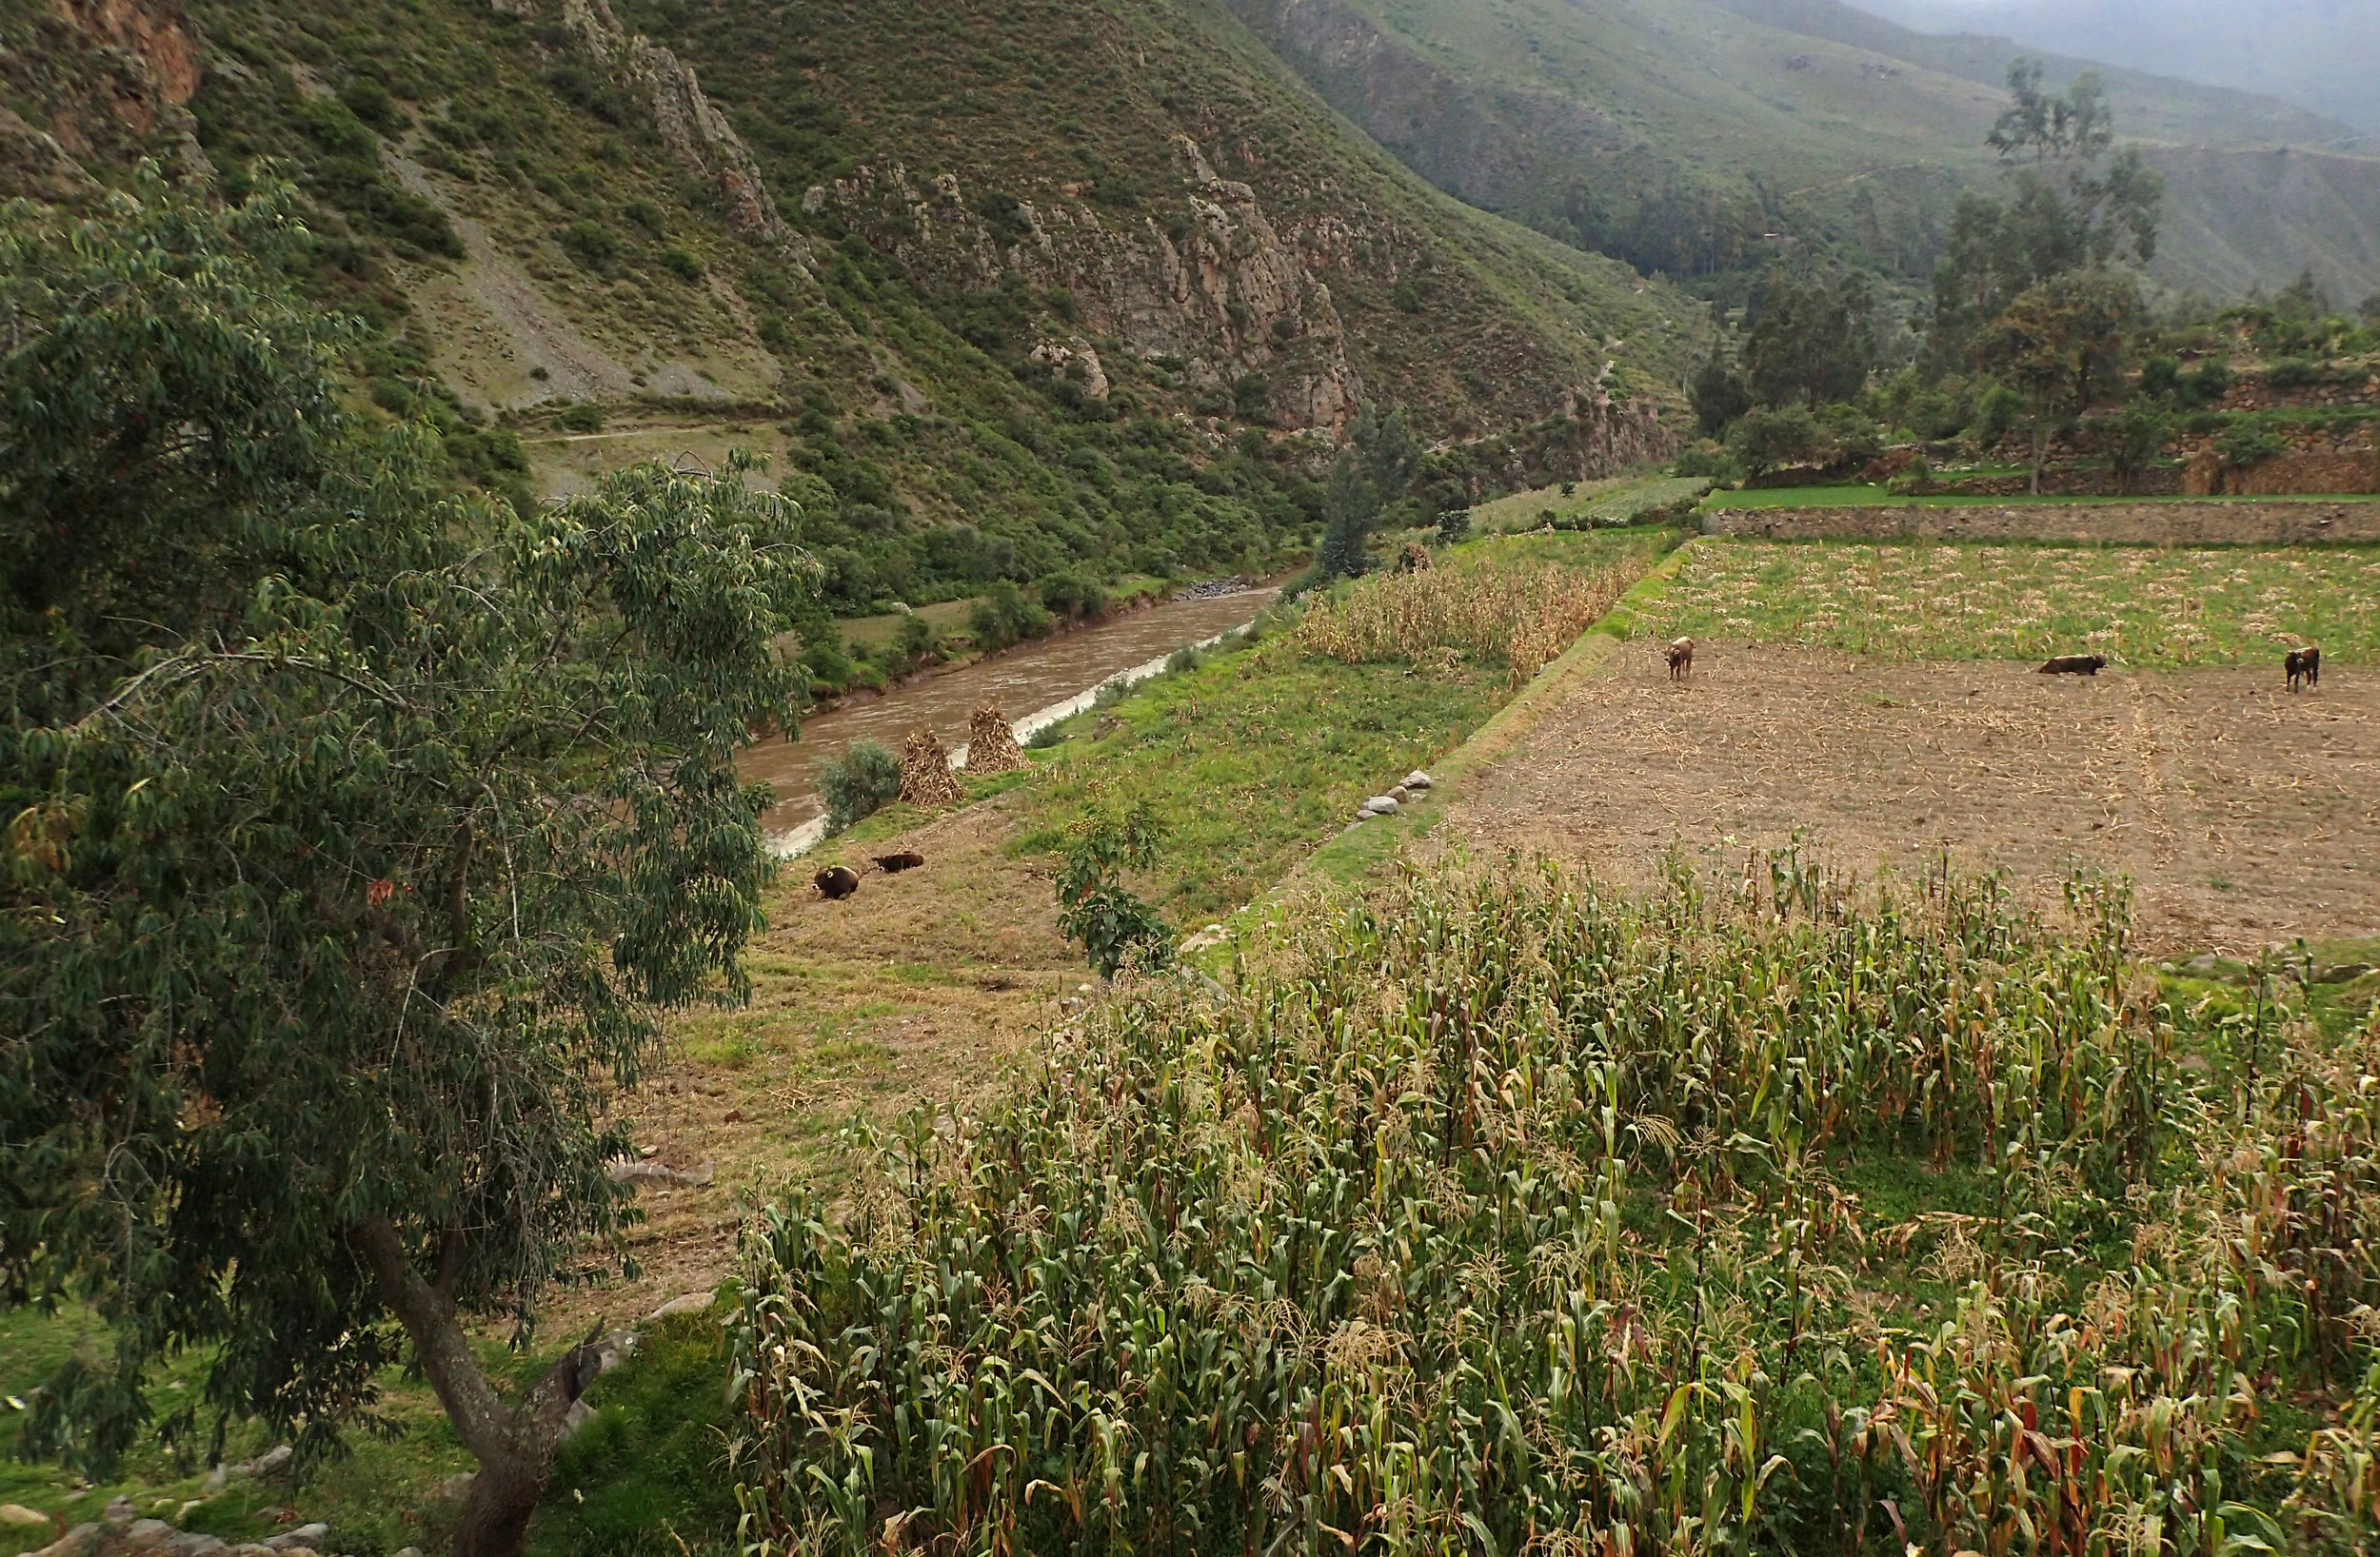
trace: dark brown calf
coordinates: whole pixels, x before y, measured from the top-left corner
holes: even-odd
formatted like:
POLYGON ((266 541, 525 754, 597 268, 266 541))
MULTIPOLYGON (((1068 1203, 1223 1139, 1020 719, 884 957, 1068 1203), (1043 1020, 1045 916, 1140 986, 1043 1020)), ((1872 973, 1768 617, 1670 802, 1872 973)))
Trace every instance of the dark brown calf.
POLYGON ((2107 663, 2105 657, 2096 654, 2053 657, 2038 668, 2040 674, 2079 674, 2095 676, 2107 663))
POLYGON ((819 871, 814 877, 814 883, 821 894, 828 899, 840 899, 855 894, 860 886, 860 877, 846 866, 836 866, 819 871))
POLYGON ((2310 689, 2318 689, 2320 666, 2320 651, 2318 646, 2310 645, 2303 648, 2289 651, 2285 658, 2285 668, 2289 688, 2292 693, 2299 689, 2301 681, 2310 689))
POLYGON ((902 871, 922 866, 925 862, 923 855, 913 852, 902 852, 880 857, 874 857, 874 861, 880 870, 885 874, 897 874, 902 871))

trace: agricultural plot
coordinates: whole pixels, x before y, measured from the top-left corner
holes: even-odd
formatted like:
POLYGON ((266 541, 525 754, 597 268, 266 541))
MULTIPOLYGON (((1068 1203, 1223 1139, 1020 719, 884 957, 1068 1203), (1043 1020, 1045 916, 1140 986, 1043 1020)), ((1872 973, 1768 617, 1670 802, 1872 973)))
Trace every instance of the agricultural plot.
POLYGON ((1673 849, 1724 874, 1749 851, 1803 839, 1812 852, 1859 873, 1915 874, 1945 856, 1970 868, 2005 870, 2037 900, 2052 900, 2077 868, 2129 877, 2139 884, 2142 934, 2152 946, 2248 949, 2297 936, 2370 935, 2380 923, 2380 691, 2362 669, 2380 646, 2380 556, 2363 549, 2175 551, 2053 547, 1755 543, 1698 542, 1656 614, 1656 636, 1690 633, 1700 642, 1690 681, 1674 684, 1650 648, 1630 651, 1611 673, 1586 680, 1454 809, 1449 835, 1493 850, 1543 848, 1631 884, 1656 883, 1673 849), (2330 670, 2320 692, 2294 696, 2283 689, 2281 643, 2318 640, 2330 670), (2098 678, 2042 677, 2033 667, 2049 653, 2104 652, 2113 665, 2098 678))
POLYGON ((2176 667, 2278 661, 2284 645, 2313 641, 2330 662, 2380 660, 2380 550, 2366 547, 2159 549, 2052 546, 1758 542, 1697 541, 1668 597, 1667 633, 1843 651, 1886 660, 2041 659, 2059 653, 2097 652, 2123 665, 2176 667))

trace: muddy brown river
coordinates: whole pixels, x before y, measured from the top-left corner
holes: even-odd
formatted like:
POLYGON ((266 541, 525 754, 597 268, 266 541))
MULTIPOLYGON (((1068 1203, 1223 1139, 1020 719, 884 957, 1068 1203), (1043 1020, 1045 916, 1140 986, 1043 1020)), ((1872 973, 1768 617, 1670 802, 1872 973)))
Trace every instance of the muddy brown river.
POLYGON ((1032 730, 1086 705, 1101 683, 1119 676, 1152 673, 1175 649, 1213 639, 1252 620, 1279 592, 1266 586, 1197 599, 1176 600, 915 680, 871 699, 804 719, 797 740, 773 739, 747 750, 740 765, 745 777, 773 784, 778 800, 763 820, 781 853, 803 849, 823 835, 823 806, 815 785, 821 762, 861 739, 873 739, 897 751, 909 730, 926 724, 954 751, 965 739, 968 719, 985 701, 1000 706, 1023 739, 1032 730))

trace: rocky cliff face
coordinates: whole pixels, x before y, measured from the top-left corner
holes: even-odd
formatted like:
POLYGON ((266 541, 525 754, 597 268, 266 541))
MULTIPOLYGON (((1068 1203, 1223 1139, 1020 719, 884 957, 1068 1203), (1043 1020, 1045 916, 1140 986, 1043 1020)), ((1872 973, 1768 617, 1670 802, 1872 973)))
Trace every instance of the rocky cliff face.
MULTIPOLYGON (((651 116, 655 130, 675 163, 717 189, 729 221, 735 229, 783 246, 795 244, 755 159, 728 121, 704 95, 695 71, 667 49, 624 30, 605 0, 559 0, 558 17, 584 57, 639 94, 651 116)), ((496 10, 527 19, 540 15, 540 0, 490 0, 496 10)))
MULTIPOLYGON (((920 186, 902 166, 860 168, 850 176, 804 191, 804 213, 832 212, 921 278, 944 286, 990 290, 1012 273, 1035 287, 1069 293, 1085 333, 1110 338, 1140 358, 1177 361, 1188 382, 1232 390, 1246 382, 1277 427, 1339 429, 1351 419, 1363 393, 1329 288, 1317 272, 1344 238, 1325 221, 1283 233, 1250 186, 1218 176, 1195 142, 1180 137, 1180 205, 1168 222, 1152 213, 1131 223, 1104 217, 1071 186, 1055 186, 1039 201, 1017 199, 972 204, 957 174, 943 173, 920 186)), ((1034 354, 1056 366, 1079 361, 1103 395, 1105 376, 1087 339, 1068 338, 1040 343, 1034 354)))
POLYGON ((0 194, 24 194, 43 199, 71 199, 96 188, 85 164, 122 168, 147 155, 187 169, 204 167, 185 107, 202 84, 202 41, 179 0, 54 0, 47 10, 0 15, 0 194))

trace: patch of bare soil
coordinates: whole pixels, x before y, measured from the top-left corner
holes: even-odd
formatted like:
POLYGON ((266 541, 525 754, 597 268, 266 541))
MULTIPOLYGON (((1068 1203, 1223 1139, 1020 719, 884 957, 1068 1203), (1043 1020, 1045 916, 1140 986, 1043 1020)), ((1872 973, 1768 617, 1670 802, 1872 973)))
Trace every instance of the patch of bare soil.
POLYGON ((641 1182, 638 1200, 647 1218, 631 1235, 640 1279, 560 1292, 545 1315, 555 1336, 638 1318, 677 1296, 708 1290, 733 1270, 736 1231, 750 1202, 803 1182, 832 1196, 859 1164, 838 1145, 839 1132, 858 1114, 887 1123, 908 1107, 977 1096, 997 1081, 1009 1058, 1063 1013, 1059 1004, 1090 979, 1080 952, 1058 935, 1050 885, 1002 851, 1011 827, 1003 797, 944 816, 898 838, 845 850, 830 845, 787 866, 765 930, 746 955, 755 993, 747 1009, 689 1014, 672 1022, 668 1058, 629 1100, 624 1114, 652 1162, 708 1183, 641 1182), (838 862, 863 873, 859 893, 828 902, 809 885, 812 872, 838 862), (926 865, 888 877, 872 866, 870 856, 922 853, 926 865))
POLYGON ((1965 868, 1996 868, 2049 906, 2077 868, 2126 874, 2137 883, 2139 942, 2146 950, 2249 952, 2278 940, 2373 935, 2380 917, 2380 680, 2338 666, 2318 693, 2291 696, 2271 668, 2045 677, 2029 665, 1985 662, 1876 664, 1835 653, 1714 642, 1697 648, 1692 681, 1673 684, 1656 655, 1633 645, 1609 673, 1588 677, 1452 806, 1442 835, 1493 852, 1543 850, 1630 886, 1657 881, 1664 854, 1677 846, 1705 870, 1740 868, 1748 851, 1785 847, 1801 833, 1804 853, 1868 877, 1883 871, 1913 878, 1945 853, 1965 868))

